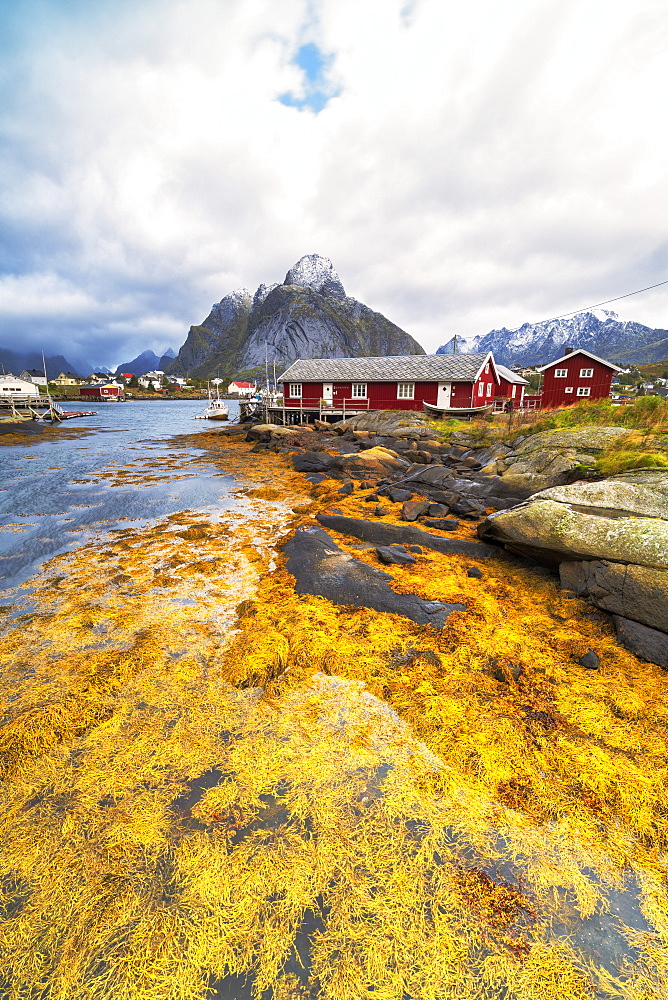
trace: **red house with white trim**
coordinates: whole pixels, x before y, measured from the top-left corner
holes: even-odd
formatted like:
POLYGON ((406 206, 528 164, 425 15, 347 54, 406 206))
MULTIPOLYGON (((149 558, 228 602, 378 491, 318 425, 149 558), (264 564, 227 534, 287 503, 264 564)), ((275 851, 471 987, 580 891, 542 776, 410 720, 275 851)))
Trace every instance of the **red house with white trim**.
POLYGON ((609 362, 602 359, 583 349, 579 348, 574 350, 567 348, 564 356, 537 370, 543 374, 543 384, 541 400, 541 408, 561 407, 584 401, 591 401, 609 398, 613 376, 622 369, 609 362))
POLYGON ((389 357, 313 359, 298 359, 278 379, 283 384, 284 408, 319 411, 325 408, 334 412, 387 409, 422 410, 424 402, 443 409, 476 408, 493 402, 500 383, 500 378, 491 352, 475 354, 445 355, 417 355, 389 357))

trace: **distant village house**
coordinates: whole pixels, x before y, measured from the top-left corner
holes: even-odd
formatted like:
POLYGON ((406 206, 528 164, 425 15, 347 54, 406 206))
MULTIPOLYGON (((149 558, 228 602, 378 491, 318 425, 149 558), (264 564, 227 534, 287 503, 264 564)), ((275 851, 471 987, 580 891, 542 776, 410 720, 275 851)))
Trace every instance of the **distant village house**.
POLYGON ((39 386, 46 386, 48 382, 47 376, 45 375, 44 371, 40 371, 33 369, 31 370, 25 370, 21 372, 19 378, 23 380, 30 381, 39 386))
POLYGON ((227 394, 236 394, 243 397, 254 395, 256 388, 253 383, 244 381, 232 381, 227 388, 227 394))

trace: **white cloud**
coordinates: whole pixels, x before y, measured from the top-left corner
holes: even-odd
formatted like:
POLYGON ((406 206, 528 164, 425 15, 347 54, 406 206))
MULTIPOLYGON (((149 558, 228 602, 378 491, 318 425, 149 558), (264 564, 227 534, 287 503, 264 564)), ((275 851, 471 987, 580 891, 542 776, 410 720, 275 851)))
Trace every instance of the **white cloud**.
MULTIPOLYGON (((330 255, 348 291, 401 325, 433 350, 455 331, 470 336, 562 312, 668 278, 668 257, 661 211, 667 157, 661 107, 666 87, 664 18, 650 0, 570 0, 456 3, 451 0, 280 0, 140 0, 83 7, 75 18, 55 2, 47 19, 44 7, 26 5, 4 87, 5 184, 0 220, 8 236, 0 301, 5 347, 16 333, 59 351, 71 343, 110 363, 142 350, 180 346, 191 323, 201 322, 213 302, 237 286, 276 281, 303 252, 330 255), (301 72, 292 61, 300 45, 311 42, 332 59, 327 76, 335 96, 320 114, 281 105, 279 95, 304 92, 301 72)), ((668 327, 668 292, 657 291, 625 302, 624 314, 668 327)))

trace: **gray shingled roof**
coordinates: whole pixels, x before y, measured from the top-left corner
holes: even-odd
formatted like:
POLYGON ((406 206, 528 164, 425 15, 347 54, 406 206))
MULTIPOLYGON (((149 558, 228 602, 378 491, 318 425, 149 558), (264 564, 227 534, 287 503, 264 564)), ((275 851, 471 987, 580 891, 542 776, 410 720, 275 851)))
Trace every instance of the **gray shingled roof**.
POLYGON ((474 381, 489 356, 489 352, 474 354, 442 355, 418 355, 383 357, 316 359, 298 359, 277 379, 282 382, 340 381, 430 381, 435 380, 474 381))
POLYGON ((515 372, 495 362, 498 374, 510 383, 514 383, 528 385, 529 383, 527 380, 515 372))

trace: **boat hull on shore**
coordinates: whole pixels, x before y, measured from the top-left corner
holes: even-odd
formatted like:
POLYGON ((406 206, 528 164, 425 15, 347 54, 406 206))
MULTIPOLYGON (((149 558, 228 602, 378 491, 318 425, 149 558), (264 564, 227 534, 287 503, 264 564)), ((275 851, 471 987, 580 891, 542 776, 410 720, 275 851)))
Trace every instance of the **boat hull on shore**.
POLYGON ((439 416, 455 417, 484 416, 491 412, 493 405, 492 403, 479 407, 439 407, 423 401, 423 407, 428 414, 439 416))

